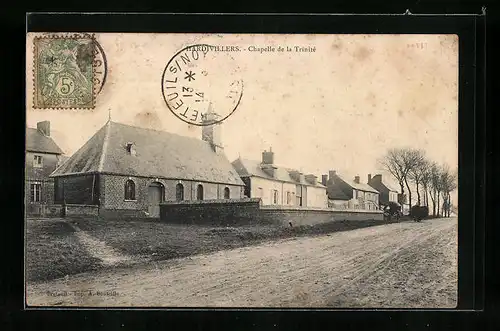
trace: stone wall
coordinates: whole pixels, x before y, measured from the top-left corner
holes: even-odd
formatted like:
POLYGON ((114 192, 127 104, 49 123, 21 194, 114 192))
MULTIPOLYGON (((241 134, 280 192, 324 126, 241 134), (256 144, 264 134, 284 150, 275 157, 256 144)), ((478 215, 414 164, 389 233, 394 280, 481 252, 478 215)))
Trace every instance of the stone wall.
POLYGON ((69 204, 65 205, 57 204, 52 204, 50 205, 41 205, 37 210, 37 212, 27 213, 29 217, 37 216, 42 217, 63 217, 86 216, 93 216, 97 217, 99 214, 99 206, 95 205, 89 205, 69 204))
POLYGON ((222 225, 249 224, 253 224, 259 221, 254 217, 259 214, 260 199, 249 198, 244 199, 222 200, 214 200, 175 202, 167 202, 160 204, 160 220, 170 223, 185 224, 199 224, 222 225))
POLYGON ((108 214, 115 210, 118 213, 129 210, 138 210, 147 211, 149 203, 148 196, 148 187, 153 183, 161 183, 163 187, 164 201, 176 201, 176 185, 180 183, 184 186, 184 200, 196 200, 197 185, 203 185, 204 200, 217 199, 223 199, 224 195, 224 190, 227 186, 230 191, 230 199, 240 199, 243 195, 243 187, 238 186, 194 181, 180 180, 157 178, 151 178, 131 176, 109 175, 105 174, 101 176, 101 198, 100 196, 101 207, 108 210, 108 214), (132 180, 135 185, 135 201, 125 200, 124 189, 126 180, 132 180))
POLYGON ((128 209, 108 209, 100 208, 99 213, 99 217, 103 219, 112 220, 120 220, 135 219, 133 220, 140 219, 149 218, 149 215, 144 210, 128 209))
POLYGON ((26 213, 28 217, 62 217, 63 215, 63 210, 62 205, 46 204, 39 204, 35 205, 33 204, 29 204, 26 209, 26 213))
POLYGON ((66 217, 79 216, 98 216, 99 214, 99 206, 95 205, 83 205, 73 204, 70 204, 63 206, 64 210, 64 214, 66 217))
POLYGON ((383 213, 379 211, 372 211, 336 210, 330 209, 278 206, 262 206, 259 199, 251 199, 216 201, 168 202, 160 204, 160 219, 165 222, 187 224, 220 225, 270 224, 286 226, 312 225, 337 221, 383 221, 383 213))
POLYGON ((266 206, 260 208, 259 213, 256 217, 260 222, 277 224, 282 225, 290 225, 294 226, 309 225, 313 225, 336 221, 366 221, 370 220, 379 221, 383 221, 383 213, 379 211, 351 210, 340 210, 312 208, 270 208, 266 206))

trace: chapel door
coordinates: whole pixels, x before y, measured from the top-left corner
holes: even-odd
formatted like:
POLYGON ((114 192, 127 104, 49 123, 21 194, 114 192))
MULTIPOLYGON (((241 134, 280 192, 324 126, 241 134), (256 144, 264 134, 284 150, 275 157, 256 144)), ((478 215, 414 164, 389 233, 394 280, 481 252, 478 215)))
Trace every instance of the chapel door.
POLYGON ((160 215, 160 208, 159 204, 163 201, 163 185, 160 183, 152 183, 148 188, 148 201, 149 203, 148 208, 149 216, 152 217, 159 217, 160 215))

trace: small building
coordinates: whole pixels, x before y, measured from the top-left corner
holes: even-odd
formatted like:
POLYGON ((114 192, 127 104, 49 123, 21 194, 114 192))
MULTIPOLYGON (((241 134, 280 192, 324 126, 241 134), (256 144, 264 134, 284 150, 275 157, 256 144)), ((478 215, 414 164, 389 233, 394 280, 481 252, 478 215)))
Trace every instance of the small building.
POLYGON ((258 161, 239 158, 231 163, 236 170, 245 184, 245 196, 249 198, 260 198, 263 205, 271 205, 297 207, 327 208, 328 204, 326 192, 326 187, 321 184, 313 174, 304 174, 295 169, 277 166, 274 162, 274 152, 270 149, 262 153, 262 160, 258 161))
MULTIPOLYGON (((99 130, 66 162, 50 175, 55 179, 56 201, 61 203, 99 206, 99 215, 106 217, 159 217, 159 204, 164 201, 237 199, 242 199, 244 184, 224 154, 220 133, 220 124, 202 126, 202 139, 187 137, 162 131, 148 129, 117 123, 110 120, 99 130)), ((207 113, 204 120, 212 122, 218 116, 214 113, 207 113)))
POLYGON ((51 136, 49 121, 37 122, 37 128, 26 128, 25 173, 25 189, 26 213, 29 215, 45 215, 47 207, 54 203, 54 180, 48 176, 60 165, 66 160, 63 152, 51 136))
POLYGON ((330 207, 341 209, 352 209, 375 210, 379 210, 379 192, 375 189, 367 184, 361 183, 358 175, 352 180, 345 180, 333 170, 330 170, 328 176, 323 174, 322 178, 323 184, 327 187, 327 191, 330 207))
POLYGON ((382 206, 386 206, 390 202, 399 203, 398 194, 399 196, 399 191, 386 182, 384 182, 381 174, 377 174, 372 177, 370 173, 368 176, 368 184, 379 192, 380 192, 379 203, 382 206))

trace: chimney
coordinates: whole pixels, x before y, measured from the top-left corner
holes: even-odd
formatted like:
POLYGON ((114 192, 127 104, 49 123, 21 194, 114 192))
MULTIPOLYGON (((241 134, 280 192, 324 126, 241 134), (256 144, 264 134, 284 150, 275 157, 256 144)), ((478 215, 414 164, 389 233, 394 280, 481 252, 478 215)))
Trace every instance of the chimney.
POLYGON ((264 150, 262 153, 262 158, 261 167, 263 171, 269 175, 269 176, 274 177, 275 168, 276 169, 277 169, 274 165, 274 152, 273 154, 271 147, 269 151, 264 150))
POLYGON ((329 179, 332 180, 336 175, 336 171, 334 170, 330 170, 329 173, 329 179))
POLYGON ((328 179, 328 175, 322 175, 322 185, 327 186, 328 179))
POLYGON ((359 184, 360 182, 360 176, 355 176, 354 181, 355 183, 359 184))
POLYGON ((43 134, 44 135, 50 137, 50 121, 43 121, 37 123, 37 130, 43 134))
POLYGON ((370 182, 372 178, 371 174, 368 174, 368 184, 370 182))
POLYGON ((214 152, 219 153, 223 152, 223 148, 221 136, 221 129, 219 123, 214 123, 221 117, 213 111, 210 103, 209 108, 207 113, 203 115, 202 124, 203 125, 202 130, 202 140, 207 141, 211 146, 214 152))
POLYGON ((274 164, 274 152, 272 152, 272 148, 270 147, 269 151, 264 150, 262 153, 262 164, 270 164, 270 165, 274 164))

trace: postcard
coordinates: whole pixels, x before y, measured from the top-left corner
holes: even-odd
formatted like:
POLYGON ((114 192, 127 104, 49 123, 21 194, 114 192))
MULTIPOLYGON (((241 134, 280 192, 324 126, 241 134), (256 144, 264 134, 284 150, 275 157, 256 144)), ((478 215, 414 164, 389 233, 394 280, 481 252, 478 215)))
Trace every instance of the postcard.
POLYGON ((262 34, 124 33, 27 33, 26 62, 25 278, 27 307, 354 308, 453 308, 457 306, 458 228, 458 35, 384 34, 262 34))

